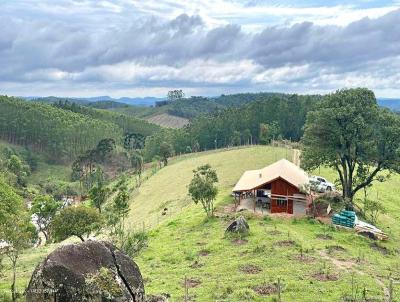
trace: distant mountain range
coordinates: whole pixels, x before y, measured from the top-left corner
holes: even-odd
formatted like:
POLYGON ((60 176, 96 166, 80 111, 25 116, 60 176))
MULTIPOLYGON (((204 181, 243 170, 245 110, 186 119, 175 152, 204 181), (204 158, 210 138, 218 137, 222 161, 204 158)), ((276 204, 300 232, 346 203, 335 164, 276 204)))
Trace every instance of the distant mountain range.
POLYGON ((129 97, 113 98, 109 96, 84 97, 75 98, 69 97, 60 97, 50 96, 44 97, 32 96, 27 97, 23 97, 24 99, 29 100, 33 100, 42 102, 46 102, 53 103, 62 100, 66 100, 77 103, 82 104, 87 104, 97 102, 102 102, 106 101, 111 102, 121 103, 129 105, 144 106, 149 107, 155 105, 156 101, 163 100, 165 98, 149 97, 135 97, 131 98, 129 97))
MULTIPOLYGON (((33 100, 52 103, 61 100, 67 100, 81 104, 86 105, 91 103, 102 102, 112 102, 125 104, 129 105, 151 107, 149 106, 154 106, 157 101, 163 100, 166 98, 148 97, 127 97, 113 98, 109 96, 84 97, 80 98, 60 97, 51 96, 45 97, 39 97, 31 96, 22 98, 29 100, 33 100)), ((377 98, 378 104, 383 107, 386 107, 392 110, 396 111, 400 111, 400 98, 377 98)), ((214 99, 213 97, 209 99, 214 99)))

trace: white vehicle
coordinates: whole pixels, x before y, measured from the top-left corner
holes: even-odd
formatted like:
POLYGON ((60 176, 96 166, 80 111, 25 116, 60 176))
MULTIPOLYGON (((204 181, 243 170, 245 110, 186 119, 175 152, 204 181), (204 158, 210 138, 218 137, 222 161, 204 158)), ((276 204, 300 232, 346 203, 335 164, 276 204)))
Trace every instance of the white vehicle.
POLYGON ((311 189, 317 192, 324 193, 324 192, 335 191, 335 189, 336 189, 334 184, 328 181, 324 178, 320 176, 310 176, 309 180, 310 180, 311 189))

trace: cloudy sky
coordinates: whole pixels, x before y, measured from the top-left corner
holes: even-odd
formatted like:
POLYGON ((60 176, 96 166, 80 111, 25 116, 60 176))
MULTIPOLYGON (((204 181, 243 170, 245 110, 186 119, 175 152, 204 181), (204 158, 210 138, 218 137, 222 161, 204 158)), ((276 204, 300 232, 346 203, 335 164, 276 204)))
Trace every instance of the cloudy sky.
POLYGON ((1 0, 0 5, 0 94, 27 96, 32 95, 84 96, 107 95, 114 96, 165 96, 169 89, 181 88, 189 95, 216 95, 240 92, 273 91, 307 93, 324 93, 343 87, 362 86, 372 88, 380 97, 400 97, 400 0, 367 0, 353 1, 335 0, 331 1, 319 0, 298 1, 238 0, 119 0, 111 1, 89 0, 1 0))

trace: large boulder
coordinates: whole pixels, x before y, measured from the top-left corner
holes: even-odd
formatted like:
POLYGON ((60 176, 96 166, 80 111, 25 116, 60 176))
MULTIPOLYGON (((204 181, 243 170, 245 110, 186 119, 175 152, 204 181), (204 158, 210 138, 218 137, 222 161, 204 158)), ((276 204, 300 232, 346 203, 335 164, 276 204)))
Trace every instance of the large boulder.
POLYGON ((226 232, 233 233, 238 233, 242 235, 244 235, 248 234, 249 230, 249 226, 246 220, 243 216, 240 216, 230 224, 226 230, 226 232))
POLYGON ((87 241, 82 243, 67 245, 60 247, 47 256, 48 257, 37 266, 32 276, 26 292, 26 302, 46 302, 97 301, 101 302, 106 301, 111 301, 120 302, 124 301, 141 302, 145 301, 144 285, 140 271, 137 265, 126 255, 111 244, 106 242, 92 241, 87 241))

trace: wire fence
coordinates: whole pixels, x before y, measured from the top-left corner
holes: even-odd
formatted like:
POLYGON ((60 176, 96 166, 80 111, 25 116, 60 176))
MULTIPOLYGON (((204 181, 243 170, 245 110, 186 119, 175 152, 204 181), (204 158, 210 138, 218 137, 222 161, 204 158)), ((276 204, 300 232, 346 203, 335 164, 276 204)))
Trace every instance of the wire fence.
MULTIPOLYGON (((170 204, 141 220, 134 223, 130 223, 128 226, 134 230, 149 230, 158 226, 167 221, 172 217, 183 212, 185 209, 186 211, 191 203, 190 199, 187 195, 186 199, 177 204, 170 204)), ((282 156, 296 164, 300 164, 299 154, 296 144, 290 141, 280 140, 276 140, 271 142, 270 146, 283 148, 284 150, 280 157, 275 153, 275 161, 279 160, 282 156)), ((129 187, 131 198, 134 202, 135 197, 139 194, 141 186, 152 177, 158 173, 163 168, 159 166, 155 168, 148 165, 142 175, 140 181, 137 176, 131 174, 131 177, 135 177, 134 181, 131 181, 129 187)), ((242 146, 228 147, 193 153, 183 154, 169 158, 170 163, 178 161, 202 154, 209 154, 219 152, 244 149, 253 147, 258 145, 240 145, 242 146)))
MULTIPOLYGON (((311 283, 314 277, 310 276, 307 282, 307 278, 302 282, 291 279, 287 279, 266 273, 252 274, 243 275, 237 272, 236 277, 229 277, 228 274, 236 274, 232 271, 226 274, 212 275, 205 273, 203 275, 187 273, 176 276, 173 281, 169 280, 168 284, 175 284, 180 286, 181 290, 180 294, 175 292, 170 301, 251 301, 256 297, 272 297, 274 301, 293 301, 299 295, 304 295, 305 290, 310 296, 315 296, 305 283, 311 283), (202 288, 206 288, 209 290, 207 298, 198 296, 202 288), (294 284, 297 282, 301 284, 294 284)), ((383 281, 378 282, 382 285, 381 289, 371 288, 354 278, 349 281, 344 290, 342 285, 334 295, 341 298, 331 301, 356 302, 398 302, 400 297, 400 282, 395 280, 388 275, 383 281)), ((326 295, 322 292, 330 287, 334 287, 334 284, 329 284, 330 280, 326 279, 326 285, 315 291, 315 295, 321 295, 321 300, 312 300, 315 301, 327 301, 328 297, 333 294, 331 290, 326 295)), ((324 279, 324 275, 315 274, 324 279)), ((318 278, 313 281, 318 283, 318 278)))

